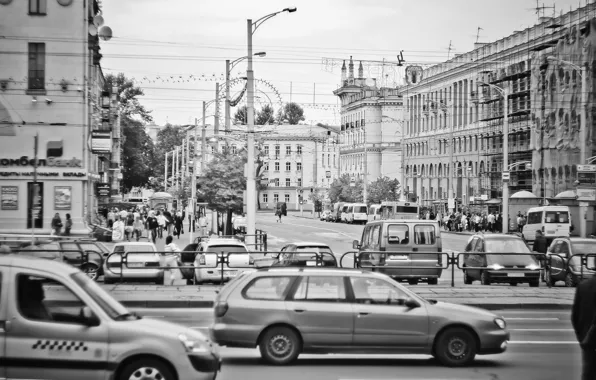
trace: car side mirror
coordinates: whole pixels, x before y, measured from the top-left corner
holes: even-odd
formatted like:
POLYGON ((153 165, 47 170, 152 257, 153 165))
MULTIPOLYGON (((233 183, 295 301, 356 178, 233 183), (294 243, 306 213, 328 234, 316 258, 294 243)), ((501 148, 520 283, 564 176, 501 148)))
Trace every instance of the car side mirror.
POLYGON ((354 240, 353 243, 352 248, 354 249, 358 249, 360 248, 360 244, 358 240, 354 240))
POLYGON ((412 309, 420 307, 420 304, 415 300, 411 298, 407 298, 404 303, 404 305, 410 309, 412 309))
POLYGON ((85 306, 81 308, 80 315, 82 321, 86 326, 91 327, 98 326, 100 325, 100 321, 98 317, 94 314, 90 308, 86 306, 85 306))

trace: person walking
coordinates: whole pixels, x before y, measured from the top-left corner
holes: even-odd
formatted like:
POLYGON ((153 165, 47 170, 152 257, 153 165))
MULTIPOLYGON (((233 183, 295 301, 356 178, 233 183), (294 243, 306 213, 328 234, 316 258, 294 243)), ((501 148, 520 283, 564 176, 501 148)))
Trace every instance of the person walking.
POLYGON ((571 313, 571 320, 574 331, 582 351, 582 380, 592 380, 596 379, 596 277, 592 277, 578 284, 575 295, 571 313))
POLYGON ((59 236, 60 236, 61 230, 63 226, 59 213, 56 213, 52 220, 51 225, 52 231, 52 235, 59 236))
POLYGON ((119 215, 115 215, 115 220, 112 227, 112 242, 119 242, 124 240, 124 236, 125 228, 124 222, 121 220, 119 215))
POLYGON ((541 230, 537 230, 536 233, 535 239, 533 243, 533 251, 538 252, 542 254, 546 254, 548 248, 548 244, 546 238, 543 234, 541 230))
POLYGON ((157 219, 159 226, 158 231, 158 236, 161 240, 163 237, 163 233, 165 229, 166 231, 167 220, 165 216, 160 212, 158 210, 157 215, 157 219))
POLYGON ((177 213, 174 217, 174 236, 177 236, 178 240, 180 238, 180 234, 184 232, 182 231, 183 227, 183 218, 181 214, 179 213, 177 213))
POLYGON ((169 274, 169 280, 168 278, 169 285, 173 285, 175 280, 179 278, 182 278, 181 274, 180 269, 175 267, 181 266, 180 258, 180 254, 181 250, 173 241, 173 237, 171 235, 167 235, 165 243, 166 243, 164 250, 166 252, 165 257, 165 264, 164 266, 173 268, 164 270, 169 274))
POLYGON ((65 228, 64 232, 64 236, 70 236, 70 232, 72 228, 73 223, 71 217, 71 216, 68 212, 65 217, 66 217, 64 228, 65 228))
POLYGON ((140 216, 139 216, 135 218, 133 225, 133 237, 135 237, 137 242, 138 241, 139 241, 142 235, 143 231, 143 221, 142 221, 140 216))
POLYGON ((205 215, 203 214, 202 213, 198 221, 199 229, 199 236, 207 236, 207 219, 205 215))
POLYGON ((133 213, 129 212, 125 220, 125 234, 126 240, 130 242, 131 237, 133 237, 134 229, 134 221, 135 221, 133 213))
POLYGON ((155 244, 158 233, 157 231, 160 227, 154 211, 150 211, 148 217, 146 221, 146 225, 148 230, 148 238, 155 244))

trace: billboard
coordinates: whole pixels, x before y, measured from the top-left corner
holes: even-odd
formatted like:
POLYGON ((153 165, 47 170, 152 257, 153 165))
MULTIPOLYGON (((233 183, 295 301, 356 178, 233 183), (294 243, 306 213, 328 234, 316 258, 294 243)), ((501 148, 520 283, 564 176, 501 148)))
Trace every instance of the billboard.
POLYGON ((111 153, 112 149, 112 133, 107 131, 92 131, 91 138, 91 149, 92 153, 96 154, 100 154, 111 153))

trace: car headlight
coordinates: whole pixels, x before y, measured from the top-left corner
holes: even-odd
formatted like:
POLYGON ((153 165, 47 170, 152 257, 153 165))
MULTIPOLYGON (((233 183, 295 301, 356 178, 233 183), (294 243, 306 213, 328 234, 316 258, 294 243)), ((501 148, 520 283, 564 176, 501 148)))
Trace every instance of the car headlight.
POLYGON ((504 319, 500 318, 496 318, 495 317, 494 322, 499 328, 504 329, 506 328, 506 323, 504 319))
POLYGON ((184 334, 179 334, 178 336, 186 352, 189 353, 199 354, 200 353, 209 353, 210 351, 207 345, 203 342, 198 341, 190 339, 184 334))
POLYGON ((525 267, 525 268, 531 270, 535 270, 540 269, 540 266, 535 264, 530 264, 525 267))
POLYGON ((498 264, 492 264, 486 267, 489 269, 498 270, 505 268, 504 267, 498 264))

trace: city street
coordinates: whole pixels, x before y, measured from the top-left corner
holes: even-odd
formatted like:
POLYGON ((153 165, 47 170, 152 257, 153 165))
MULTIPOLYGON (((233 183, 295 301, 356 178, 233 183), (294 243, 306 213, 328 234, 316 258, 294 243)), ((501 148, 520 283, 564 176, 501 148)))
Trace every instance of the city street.
MULTIPOLYGON (((297 363, 288 367, 268 367, 260 361, 258 350, 247 349, 221 348, 224 364, 221 379, 227 380, 238 379, 262 379, 266 370, 266 378, 303 379, 307 370, 310 380, 387 380, 391 379, 446 380, 516 380, 523 379, 558 380, 563 376, 570 379, 580 378, 580 352, 570 322, 569 312, 552 310, 536 311, 522 310, 518 311, 495 311, 506 319, 512 336, 507 352, 501 355, 479 356, 471 367, 455 369, 445 368, 439 365, 431 358, 426 356, 386 355, 301 355, 297 363)), ((211 309, 133 309, 139 314, 146 317, 173 321, 206 333, 213 317, 211 309)))

